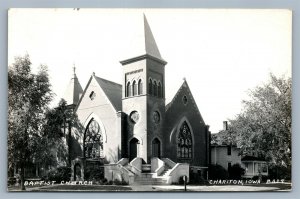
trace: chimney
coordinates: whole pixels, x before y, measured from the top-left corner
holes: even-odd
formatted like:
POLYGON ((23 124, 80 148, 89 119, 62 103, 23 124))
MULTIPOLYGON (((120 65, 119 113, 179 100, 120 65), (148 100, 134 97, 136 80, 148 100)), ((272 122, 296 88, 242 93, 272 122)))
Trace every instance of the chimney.
POLYGON ((223 121, 223 129, 224 131, 228 130, 228 125, 227 121, 223 121))

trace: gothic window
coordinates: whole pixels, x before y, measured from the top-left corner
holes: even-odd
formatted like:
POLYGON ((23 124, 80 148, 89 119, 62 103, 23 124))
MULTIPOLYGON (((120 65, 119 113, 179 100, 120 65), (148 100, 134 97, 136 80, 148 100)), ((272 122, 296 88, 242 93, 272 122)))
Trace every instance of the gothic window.
POLYGON ((177 139, 177 157, 181 159, 191 159, 192 157, 192 150, 193 146, 192 141, 192 135, 189 127, 187 123, 188 122, 184 122, 180 128, 180 130, 177 139))
POLYGON ((158 97, 162 97, 162 87, 160 81, 158 84, 158 97))
POLYGON ((156 81, 154 81, 153 86, 153 92, 154 96, 157 96, 157 85, 156 81))
POLYGON ((92 91, 89 96, 90 99, 93 100, 94 100, 94 99, 96 95, 97 94, 93 91, 92 91))
POLYGON ((130 82, 128 82, 126 88, 126 93, 125 97, 127 97, 131 96, 131 87, 130 82))
POLYGON ((133 81, 132 88, 132 94, 133 96, 137 95, 137 86, 136 81, 133 81))
POLYGON ((143 94, 143 90, 142 85, 143 87, 142 82, 141 78, 138 82, 138 95, 139 95, 143 94))
POLYGON ((149 91, 149 94, 152 95, 152 80, 150 78, 148 87, 149 91))
POLYGON ((103 138, 100 126, 99 125, 94 119, 92 119, 86 128, 84 140, 84 156, 87 158, 95 159, 99 158, 103 158, 103 138))

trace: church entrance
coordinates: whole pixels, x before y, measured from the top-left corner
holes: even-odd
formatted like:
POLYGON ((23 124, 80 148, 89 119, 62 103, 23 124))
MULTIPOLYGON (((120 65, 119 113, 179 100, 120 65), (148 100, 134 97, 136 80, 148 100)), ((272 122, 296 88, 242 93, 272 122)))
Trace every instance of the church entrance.
POLYGON ((135 138, 133 138, 130 142, 129 157, 129 161, 130 161, 137 157, 139 140, 135 138))
POLYGON ((155 138, 152 142, 152 157, 156 157, 160 158, 160 142, 158 138, 155 138))
POLYGON ((80 164, 77 163, 74 167, 74 180, 76 181, 80 181, 81 179, 81 168, 80 164))

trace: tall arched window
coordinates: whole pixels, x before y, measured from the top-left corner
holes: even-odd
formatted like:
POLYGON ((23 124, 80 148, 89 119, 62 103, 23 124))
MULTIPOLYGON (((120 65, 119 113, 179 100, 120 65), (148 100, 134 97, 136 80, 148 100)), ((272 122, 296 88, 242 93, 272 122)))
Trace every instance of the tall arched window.
POLYGON ((86 128, 85 132, 84 141, 84 154, 85 158, 93 158, 91 159, 103 158, 103 138, 100 126, 94 119, 92 119, 86 128))
POLYGON ((132 86, 132 92, 133 96, 137 95, 137 85, 135 80, 134 79, 132 86))
POLYGON ((162 87, 160 81, 158 84, 158 97, 162 97, 162 87))
POLYGON ((152 80, 150 78, 148 87, 149 93, 151 96, 152 94, 152 80))
POLYGON ((143 94, 143 90, 142 85, 143 87, 142 82, 141 78, 138 82, 138 95, 139 95, 143 94))
POLYGON ((154 81, 153 86, 153 92, 154 96, 157 96, 157 85, 156 81, 154 81))
POLYGON ((132 96, 131 95, 131 87, 130 82, 128 82, 126 88, 126 97, 132 96))
POLYGON ((191 132, 189 127, 186 121, 181 125, 177 139, 177 157, 181 159, 191 159, 193 151, 192 152, 193 146, 193 141, 191 132))

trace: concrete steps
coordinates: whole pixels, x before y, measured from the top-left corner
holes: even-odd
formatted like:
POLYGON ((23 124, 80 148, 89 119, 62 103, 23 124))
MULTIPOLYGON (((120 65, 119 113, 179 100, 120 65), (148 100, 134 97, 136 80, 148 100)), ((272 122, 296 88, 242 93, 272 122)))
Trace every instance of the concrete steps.
POLYGON ((154 173, 142 173, 141 176, 136 176, 135 179, 134 184, 143 185, 163 185, 167 184, 167 180, 161 177, 153 177, 154 173))

